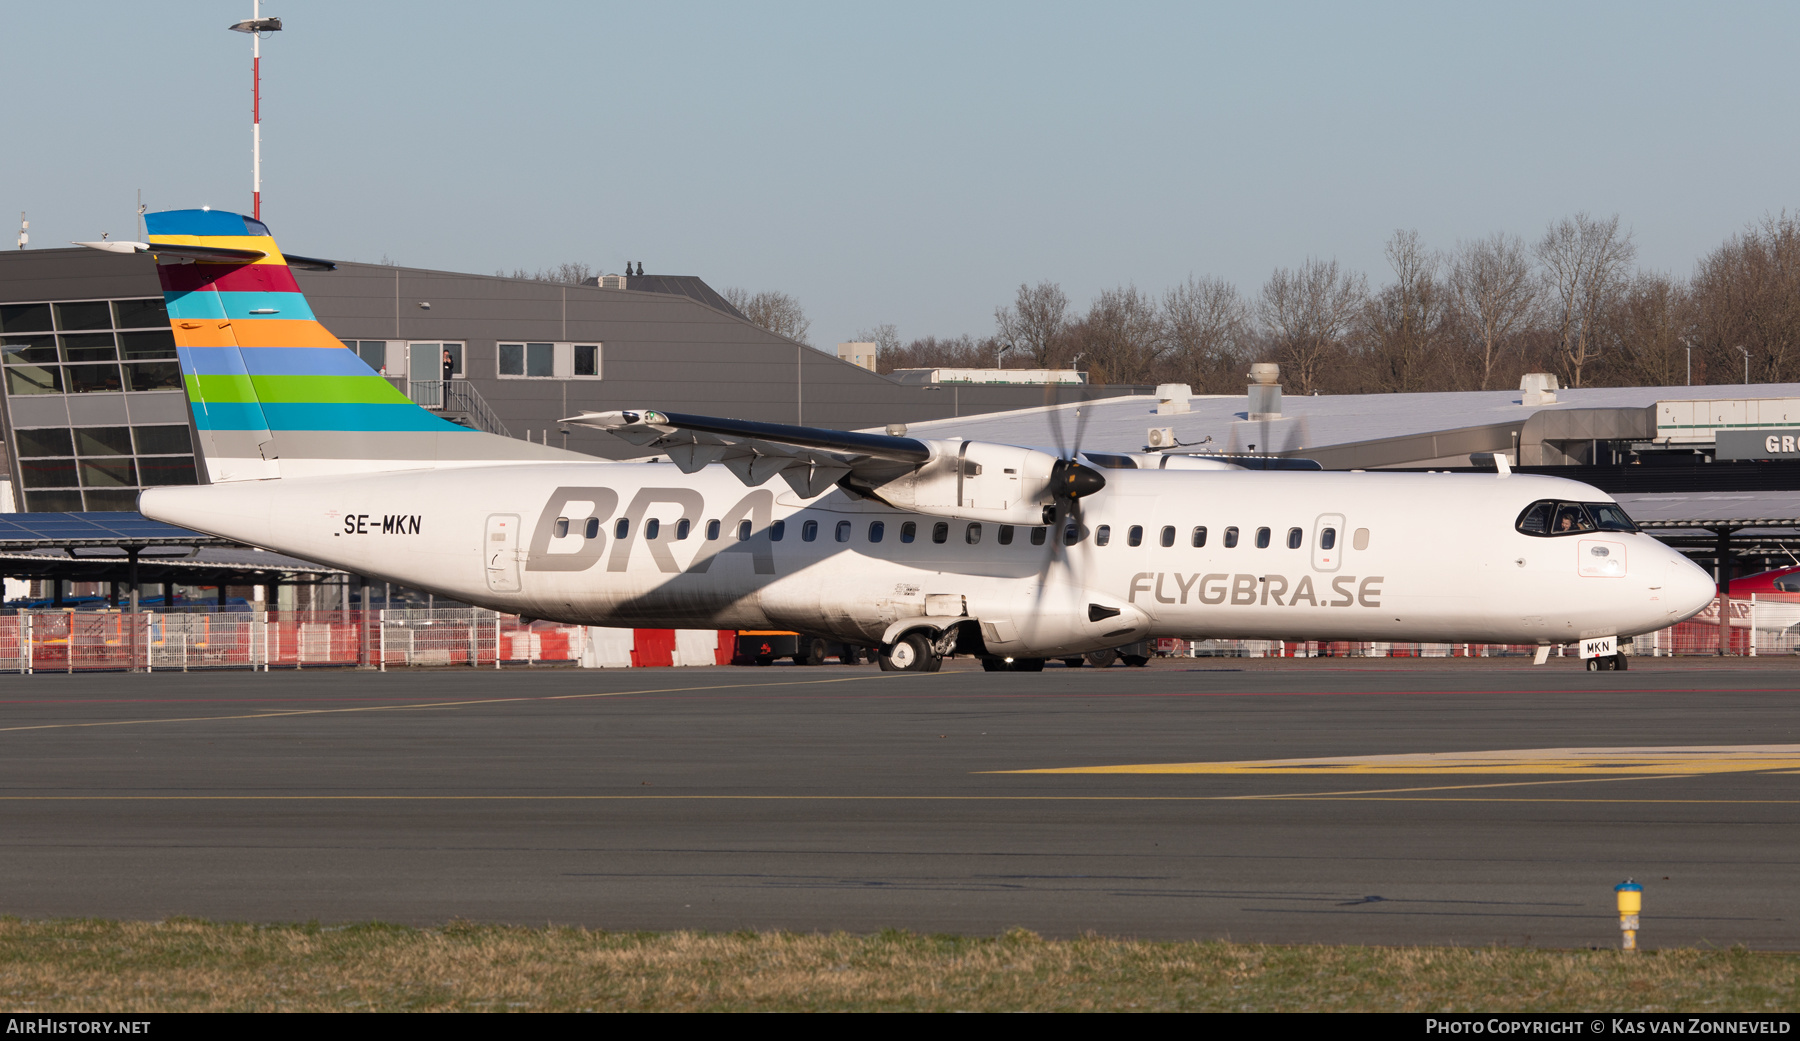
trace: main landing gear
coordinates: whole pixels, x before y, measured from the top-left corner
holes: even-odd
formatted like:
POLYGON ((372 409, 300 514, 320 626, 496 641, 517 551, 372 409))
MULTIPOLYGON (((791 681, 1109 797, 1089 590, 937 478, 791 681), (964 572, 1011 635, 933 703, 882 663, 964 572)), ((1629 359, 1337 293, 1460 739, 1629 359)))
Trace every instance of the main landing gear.
POLYGON ((932 641, 923 632, 914 632, 905 635, 893 644, 882 649, 879 653, 879 666, 884 671, 936 672, 941 669, 942 655, 937 652, 932 641))
POLYGON ((1612 655, 1598 656, 1586 659, 1586 671, 1624 671, 1628 669, 1628 658, 1622 654, 1614 654, 1612 655))

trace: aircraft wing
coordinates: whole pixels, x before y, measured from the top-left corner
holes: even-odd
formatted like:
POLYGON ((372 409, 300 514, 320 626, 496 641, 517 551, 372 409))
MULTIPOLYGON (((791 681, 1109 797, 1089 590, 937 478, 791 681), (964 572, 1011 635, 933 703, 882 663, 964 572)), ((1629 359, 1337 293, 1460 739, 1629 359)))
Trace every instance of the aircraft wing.
POLYGON ((748 486, 758 486, 778 473, 801 497, 814 498, 848 475, 863 487, 878 487, 920 469, 934 457, 929 444, 910 438, 642 410, 638 411, 586 412, 560 422, 604 430, 633 444, 662 450, 685 473, 694 473, 710 463, 720 462, 748 486))

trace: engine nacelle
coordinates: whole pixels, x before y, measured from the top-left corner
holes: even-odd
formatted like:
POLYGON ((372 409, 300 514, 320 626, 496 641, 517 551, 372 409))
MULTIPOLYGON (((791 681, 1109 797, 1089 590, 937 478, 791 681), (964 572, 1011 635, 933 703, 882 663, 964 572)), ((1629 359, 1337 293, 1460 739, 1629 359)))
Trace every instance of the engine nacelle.
POLYGON ((928 440, 933 458, 912 472, 867 489, 892 506, 934 516, 1020 525, 1042 525, 1044 507, 1055 503, 1050 484, 1059 459, 1045 452, 1013 446, 975 441, 928 440))

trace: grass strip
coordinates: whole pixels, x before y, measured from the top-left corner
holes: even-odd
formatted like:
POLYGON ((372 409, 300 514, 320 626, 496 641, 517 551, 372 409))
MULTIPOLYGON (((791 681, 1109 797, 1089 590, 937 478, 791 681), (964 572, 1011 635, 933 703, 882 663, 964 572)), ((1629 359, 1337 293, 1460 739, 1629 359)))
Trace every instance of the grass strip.
POLYGON ((1800 955, 1689 948, 1637 953, 1502 948, 1279 946, 1218 942, 1151 942, 1100 938, 1049 940, 1019 929, 996 937, 924 935, 890 929, 875 935, 764 933, 627 933, 455 923, 429 930, 377 923, 344 926, 223 924, 191 919, 145 922, 0 919, 0 1002, 10 1011, 702 1011, 751 1010, 1192 1011, 1793 1011, 1800 1007, 1800 955))

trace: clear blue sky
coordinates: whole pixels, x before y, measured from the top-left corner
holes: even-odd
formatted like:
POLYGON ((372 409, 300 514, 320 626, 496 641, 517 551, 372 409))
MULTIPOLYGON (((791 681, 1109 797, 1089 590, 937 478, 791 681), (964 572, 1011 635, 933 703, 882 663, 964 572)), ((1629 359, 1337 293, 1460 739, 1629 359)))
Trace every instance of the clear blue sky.
MULTIPOLYGON (((641 258, 647 271, 698 274, 718 288, 781 289, 801 299, 822 347, 878 322, 896 322, 903 336, 986 332, 1019 283, 1058 280, 1079 304, 1114 284, 1159 291, 1193 274, 1220 274, 1253 294, 1273 269, 1321 255, 1383 279, 1382 244, 1395 228, 1415 228, 1436 248, 1501 229, 1533 237, 1560 215, 1619 213, 1637 237, 1642 265, 1687 275, 1696 259, 1749 221, 1799 204, 1800 5, 1542 4, 1247 5, 464 3, 269 0, 288 28, 264 43, 265 220, 295 252, 481 273, 581 259, 611 272, 641 258)), ((156 210, 200 205, 249 210, 249 39, 224 27, 249 15, 249 1, 11 5, 4 18, 0 216, 29 211, 34 246, 133 232, 134 191, 156 210)))

